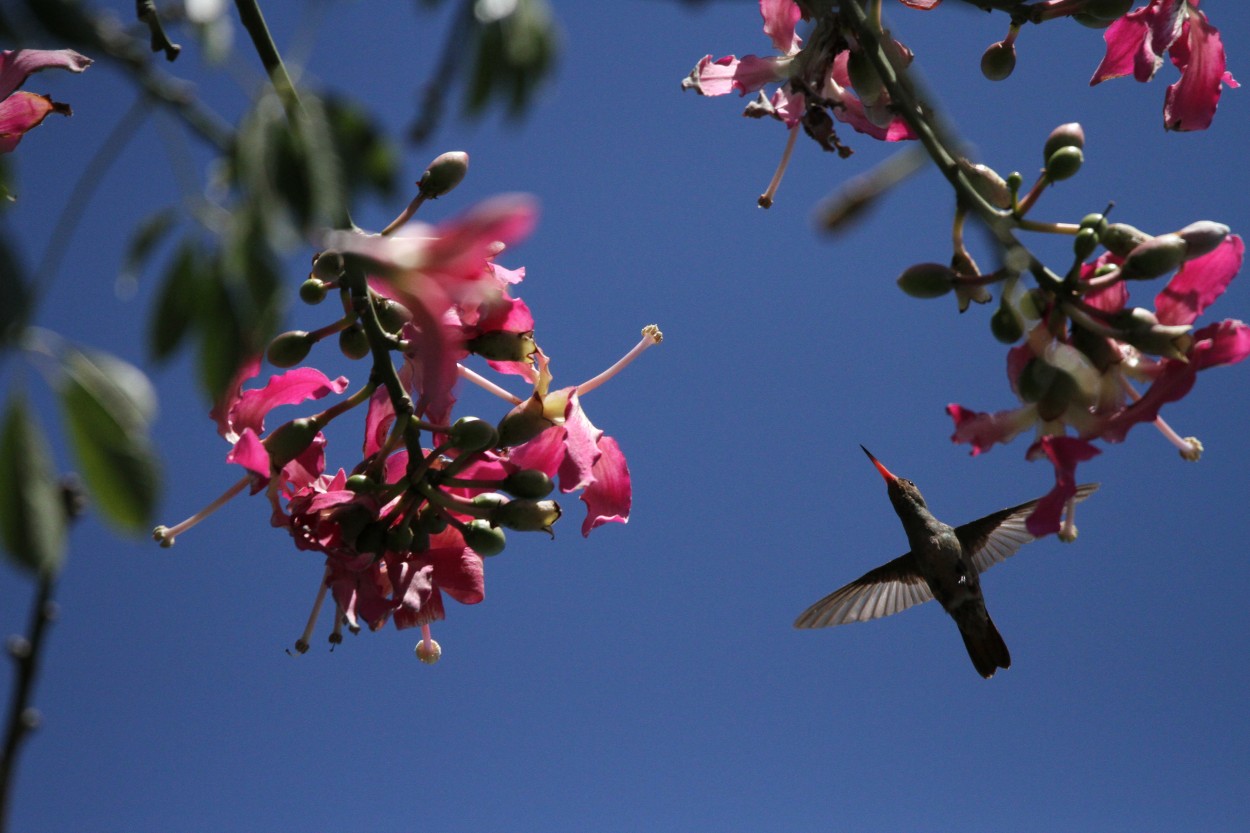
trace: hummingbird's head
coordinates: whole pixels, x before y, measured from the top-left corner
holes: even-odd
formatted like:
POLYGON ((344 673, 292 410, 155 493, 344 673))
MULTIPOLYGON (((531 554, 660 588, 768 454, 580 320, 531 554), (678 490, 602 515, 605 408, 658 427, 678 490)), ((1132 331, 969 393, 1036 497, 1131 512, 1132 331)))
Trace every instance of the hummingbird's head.
POLYGON ((861 445, 862 449, 887 483, 888 494, 892 504, 901 515, 905 509, 926 508, 925 501, 919 490, 912 481, 896 476, 890 471, 865 448, 861 445))

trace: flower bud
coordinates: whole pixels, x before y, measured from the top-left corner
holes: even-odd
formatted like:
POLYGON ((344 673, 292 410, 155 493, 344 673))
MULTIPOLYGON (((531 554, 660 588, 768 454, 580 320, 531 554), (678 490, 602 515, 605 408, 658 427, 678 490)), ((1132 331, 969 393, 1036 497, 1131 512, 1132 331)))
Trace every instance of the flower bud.
POLYGON ((508 499, 502 495, 492 492, 488 492, 477 495, 473 497, 471 502, 476 506, 488 512, 492 512, 507 503, 508 499))
POLYGON ((452 446, 462 451, 470 453, 483 451, 495 447, 499 441, 499 432, 489 423, 475 417, 461 417, 451 428, 448 439, 452 446))
POLYGON ((1016 52, 1013 44, 1002 41, 991 45, 982 55, 980 65, 983 76, 990 81, 1003 81, 1013 73, 1016 63, 1016 52))
POLYGON ((358 321, 340 331, 338 338, 340 352, 346 357, 353 360, 362 359, 370 355, 371 350, 368 338, 358 321))
POLYGON ((1138 245, 1150 239, 1150 235, 1130 225, 1122 223, 1115 223, 1107 226, 1100 234, 1100 242, 1109 252, 1122 257, 1128 254, 1138 245))
POLYGON ((990 322, 991 332, 998 341, 1005 344, 1011 344, 1020 339, 1023 334, 1023 326, 1017 313, 1006 303, 1002 303, 992 316, 990 322))
POLYGON ((1152 311, 1141 308, 1133 308, 1119 312, 1110 318, 1109 323, 1121 331, 1121 339, 1144 353, 1187 361, 1186 353, 1192 347, 1193 339, 1189 332, 1192 328, 1187 325, 1161 325, 1152 311))
MULTIPOLYGON (((963 157, 959 157, 957 163, 961 171, 968 179, 975 190, 992 205, 1001 209, 1011 208, 1013 191, 1010 185, 991 168, 983 164, 970 162, 963 157)), ((1018 190, 1019 184, 1014 187, 1018 190)))
POLYGON ((447 525, 447 521, 444 515, 432 508, 426 507, 421 510, 417 515, 416 520, 416 525, 417 529, 424 533, 432 535, 440 533, 446 529, 447 525))
POLYGON ((385 298, 378 298, 374 304, 376 313, 380 324, 387 332, 396 333, 400 331, 404 325, 412 320, 412 314, 408 309, 398 302, 385 298))
POLYGON ((540 499, 550 494, 554 487, 554 483, 546 473, 536 469, 523 469, 508 476, 501 485, 501 489, 518 498, 540 499))
POLYGON ((423 664, 434 664, 441 658, 442 650, 438 642, 432 639, 424 640, 418 642, 415 648, 415 655, 423 664))
POLYGON ((352 475, 345 480, 345 489, 358 493, 365 493, 373 491, 378 484, 366 475, 361 473, 357 473, 352 475))
POLYGON ((1085 216, 1081 221, 1079 225, 1081 229, 1093 229, 1100 238, 1106 229, 1108 224, 1105 215, 1100 213, 1092 213, 1085 216))
POLYGON ((1059 149, 1070 147, 1080 149, 1084 147, 1085 136, 1081 124, 1073 122, 1060 125, 1051 132, 1044 143, 1043 158, 1049 167, 1051 158, 1059 149))
POLYGON ((517 531, 541 531, 552 532, 552 526, 562 514, 560 507, 554 500, 517 499, 499 506, 491 516, 492 523, 517 531))
POLYGON ((503 529, 493 526, 485 520, 475 520, 467 525, 463 531, 463 537, 466 545, 481 557, 490 557, 500 553, 506 548, 506 535, 503 529))
POLYGON ((544 415, 544 406, 541 397, 535 394, 518 405, 503 418, 498 426, 499 439, 496 447, 509 447, 522 444, 537 436, 555 424, 552 420, 544 415))
POLYGON ((909 267, 897 280, 898 286, 910 297, 925 299, 942 297, 951 291, 957 276, 954 270, 947 266, 939 263, 921 263, 909 267))
POLYGON ((432 161, 417 183, 419 194, 427 199, 434 199, 442 196, 454 189, 464 178, 467 173, 469 158, 468 154, 460 151, 445 152, 432 161))
POLYGON ((283 424, 273 431, 263 442, 273 468, 280 469, 304 451, 313 441, 320 430, 320 425, 314 418, 299 418, 283 424))
POLYGON ((465 345, 469 351, 489 360, 500 361, 527 361, 537 349, 533 336, 533 331, 519 333, 497 330, 487 332, 467 341, 465 345))
POLYGON ((1089 258, 1097 248, 1099 244, 1098 234, 1096 230, 1092 228, 1081 228, 1078 232, 1074 239, 1073 249, 1078 260, 1083 261, 1089 258))
POLYGON ((1198 221, 1183 228, 1177 234, 1187 245, 1185 260, 1189 260, 1209 253, 1220 246, 1230 233, 1229 226, 1211 221, 1198 221))
POLYGON ((301 330, 283 333, 275 337, 268 347, 267 358, 272 365, 279 368, 287 368, 295 366, 307 356, 314 342, 309 333, 301 330))
POLYGON ((1126 256, 1121 268, 1122 276, 1126 279, 1153 279, 1174 270, 1184 261, 1187 249, 1185 241, 1177 234, 1164 234, 1139 244, 1126 256))
POLYGON ((325 282, 315 277, 310 277, 301 284, 299 291, 299 296, 302 301, 310 305, 315 305, 321 303, 327 295, 327 288, 325 282))
POLYGON ((1063 181, 1075 175, 1080 169, 1083 163, 1083 152, 1081 148, 1076 146, 1065 146, 1058 149, 1048 157, 1045 170, 1046 175, 1051 182, 1063 181))
POLYGON ((345 262, 342 254, 336 251, 328 250, 317 255, 312 265, 312 276, 324 282, 331 282, 339 279, 343 273, 345 266, 345 262))

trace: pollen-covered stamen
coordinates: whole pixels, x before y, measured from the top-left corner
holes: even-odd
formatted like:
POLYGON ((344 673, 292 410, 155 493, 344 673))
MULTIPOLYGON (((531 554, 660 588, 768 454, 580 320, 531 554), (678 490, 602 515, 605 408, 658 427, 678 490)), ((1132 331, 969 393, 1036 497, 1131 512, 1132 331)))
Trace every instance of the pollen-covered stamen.
POLYGON ((1075 496, 1067 501, 1065 506, 1063 522, 1060 529, 1057 534, 1060 540, 1066 543, 1072 542, 1076 540, 1078 533, 1075 523, 1074 516, 1077 500, 1075 496))
POLYGON ((430 627, 427 622, 421 626, 422 634, 422 640, 415 646, 415 654, 420 661, 426 664, 433 664, 437 662, 441 656, 442 651, 439 643, 432 639, 431 634, 430 627))
POLYGON ((329 569, 328 566, 319 584, 318 591, 302 636, 295 642, 295 651, 301 655, 309 650, 309 642, 328 589, 329 569))
POLYGON ((188 518, 172 527, 158 526, 152 531, 153 538, 163 547, 171 547, 175 542, 176 536, 189 529, 210 515, 242 491, 252 481, 252 475, 248 474, 242 478, 206 507, 188 518))
POLYGON ((789 136, 779 164, 766 190, 758 199, 758 206, 765 209, 772 207, 774 197, 786 170, 799 133, 799 125, 795 124, 789 131, 789 136))
POLYGON ((457 368, 459 375, 463 378, 514 405, 520 404, 523 400, 472 370, 458 363, 457 368))
POLYGON ((662 342, 664 337, 657 325, 651 324, 642 328, 642 339, 628 353, 606 370, 576 387, 579 396, 583 396, 603 384, 622 370, 647 349, 662 342))
MULTIPOLYGON (((1186 461, 1195 462, 1200 459, 1205 448, 1197 437, 1187 437, 1183 438, 1161 417, 1156 417, 1153 423, 1163 436, 1178 449, 1180 456, 1186 461)), ((1125 379, 1121 376, 1121 386, 1134 402, 1142 398, 1140 393, 1125 379)))

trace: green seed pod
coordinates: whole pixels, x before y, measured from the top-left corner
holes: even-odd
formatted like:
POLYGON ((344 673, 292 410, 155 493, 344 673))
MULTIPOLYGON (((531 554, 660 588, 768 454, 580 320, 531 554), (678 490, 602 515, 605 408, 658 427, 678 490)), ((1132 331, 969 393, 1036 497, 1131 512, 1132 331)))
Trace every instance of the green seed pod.
POLYGON ((1016 52, 1013 44, 998 42, 988 47, 981 57, 980 66, 983 76, 990 81, 999 81, 1004 80, 1010 76, 1014 70, 1016 63, 1016 52))
POLYGON ((505 331, 489 331, 467 341, 465 346, 469 351, 489 360, 500 361, 527 361, 538 348, 533 338, 533 332, 516 333, 505 331))
POLYGON ((525 469, 513 473, 506 478, 500 488, 518 498, 540 499, 546 497, 554 489, 554 484, 550 477, 540 470, 534 469, 525 469))
POLYGON ((542 400, 536 393, 512 409, 500 422, 498 426, 499 439, 496 447, 509 447, 522 444, 537 436, 554 425, 553 421, 545 416, 542 400))
POLYGON ((553 524, 558 520, 562 513, 558 504, 552 500, 517 499, 501 505, 492 515, 491 522, 515 531, 546 531, 550 533, 553 524))
POLYGON ((487 557, 494 556, 502 552, 506 546, 506 534, 503 529, 491 526, 489 522, 482 520, 476 520, 467 525, 463 532, 464 543, 481 557, 487 557))
POLYGON ((1101 237, 1108 224, 1105 215, 1100 213, 1092 213, 1085 216, 1081 221, 1079 225, 1081 229, 1092 229, 1101 237))
POLYGON ((1077 234, 1074 239, 1073 249, 1077 259, 1083 261, 1089 258, 1097 248, 1099 244, 1099 239, 1097 231, 1092 228, 1082 228, 1077 234))
POLYGON ((1023 327, 1019 315, 1006 303, 1002 303, 991 317, 990 324, 992 334, 1000 342, 1006 344, 1012 344, 1019 340, 1023 334, 1023 327))
POLYGON ((1065 146, 1057 149, 1048 159, 1045 171, 1047 176, 1051 182, 1057 182, 1065 180, 1075 175, 1080 169, 1083 163, 1083 152, 1081 148, 1076 146, 1065 146))
POLYGON ((345 486, 348 490, 358 493, 365 493, 373 491, 377 484, 365 474, 358 473, 352 475, 346 479, 345 486))
POLYGON ((1085 138, 1081 124, 1073 122, 1060 125, 1051 132, 1044 143, 1043 158, 1049 167, 1052 156, 1059 150, 1063 148, 1072 147, 1083 150, 1085 138))
POLYGON ((1188 244, 1177 234, 1164 234, 1139 244, 1126 256, 1121 268, 1124 279, 1142 280, 1153 279, 1176 269, 1185 259, 1188 244))
POLYGON ((267 351, 267 360, 276 367, 283 368, 293 367, 306 358, 314 342, 307 331, 298 330, 287 332, 276 336, 270 344, 267 351))
POLYGON ((263 442, 269 455, 272 468, 280 468, 284 466, 308 448, 320 430, 320 424, 312 418, 299 418, 283 424, 273 431, 263 442))
POLYGON ((955 271, 948 266, 938 263, 921 263, 909 267, 897 280, 898 286, 908 295, 915 298, 927 299, 941 297, 949 293, 952 289, 957 276, 955 271))
POLYGON ((460 151, 443 153, 432 161, 417 183, 420 195, 427 199, 434 199, 442 196, 454 189, 464 178, 467 174, 469 159, 468 154, 460 151))
POLYGON ((313 262, 312 276, 324 282, 330 282, 338 280, 344 272, 345 262, 342 254, 336 251, 330 250, 319 254, 313 262))
POLYGON ((362 359, 370 355, 371 350, 368 338, 362 326, 357 322, 339 331, 339 348, 342 354, 349 359, 356 360, 362 359))
POLYGON ((1222 244, 1231 231, 1227 225, 1210 221, 1198 221, 1189 225, 1177 232, 1178 236, 1184 240, 1187 246, 1185 260, 1189 260, 1209 253, 1222 244))
POLYGON ((508 503, 508 499, 499 493, 489 492, 474 496, 471 502, 476 506, 493 512, 504 505, 508 503))
POLYGON ((416 528, 422 532, 431 535, 440 533, 446 529, 447 525, 447 520, 441 513, 429 507, 425 507, 419 512, 416 518, 416 528))
POLYGON ((489 423, 475 417, 461 417, 451 428, 449 435, 449 441, 453 447, 469 453, 483 451, 495 447, 499 441, 499 432, 489 423))
POLYGON ((401 304, 385 297, 376 300, 374 305, 379 322, 385 331, 392 333, 398 333, 404 325, 412 320, 412 314, 401 304))
POLYGON ((314 305, 321 303, 325 299, 327 292, 327 288, 325 283, 319 279, 314 277, 310 277, 301 284, 299 291, 299 297, 305 304, 314 305))
POLYGON ((1116 255, 1123 257, 1127 255, 1138 245, 1151 239, 1150 235, 1130 225, 1122 223, 1115 223, 1107 226, 1100 234, 1100 243, 1109 251, 1116 255))

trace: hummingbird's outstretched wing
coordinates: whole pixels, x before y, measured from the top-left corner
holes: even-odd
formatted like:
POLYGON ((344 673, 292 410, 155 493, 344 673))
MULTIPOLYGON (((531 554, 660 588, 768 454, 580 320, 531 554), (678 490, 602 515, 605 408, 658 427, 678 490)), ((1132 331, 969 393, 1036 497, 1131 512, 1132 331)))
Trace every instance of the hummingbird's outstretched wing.
POLYGON ((915 559, 910 552, 868 572, 812 605, 794 622, 797 629, 819 628, 853 622, 865 621, 890 615, 934 598, 928 585, 915 569, 915 559))
MULTIPOLYGON (((1024 524, 1039 500, 1033 500, 1011 508, 1004 509, 956 528, 955 532, 966 553, 970 554, 978 573, 982 573, 990 567, 1014 554, 1022 546, 1034 540, 1024 524)), ((1099 487, 1095 482, 1078 486, 1075 496, 1077 502, 1083 501, 1099 487)))

